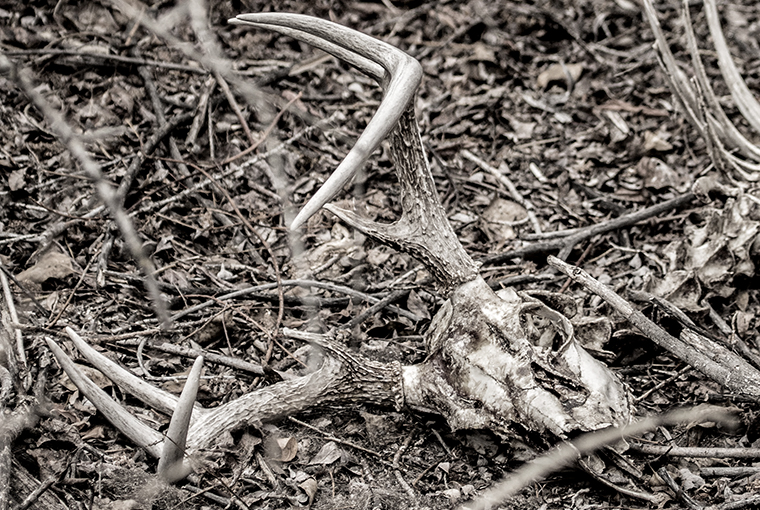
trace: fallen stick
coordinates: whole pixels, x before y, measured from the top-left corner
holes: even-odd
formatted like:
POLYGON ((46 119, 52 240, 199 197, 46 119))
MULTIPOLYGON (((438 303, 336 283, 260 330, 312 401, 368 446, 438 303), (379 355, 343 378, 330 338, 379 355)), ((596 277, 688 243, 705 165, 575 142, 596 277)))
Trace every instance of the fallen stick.
POLYGON ((651 455, 682 457, 709 458, 755 459, 760 458, 760 448, 721 448, 699 447, 689 447, 662 445, 658 445, 635 443, 629 443, 629 450, 651 455))
POLYGON ((486 264, 499 263, 514 258, 520 258, 530 255, 552 251, 560 249, 559 259, 565 259, 576 244, 597 235, 616 230, 639 223, 664 212, 680 208, 690 203, 696 197, 691 191, 665 202, 597 224, 581 229, 569 236, 549 241, 538 243, 510 251, 481 258, 479 262, 486 264))
POLYGON ((614 309, 640 330, 648 338, 694 368, 731 391, 751 399, 756 402, 760 402, 760 373, 746 361, 720 344, 685 328, 681 334, 681 339, 673 337, 637 310, 626 300, 579 268, 566 263, 550 255, 547 263, 603 299, 614 309))
MULTIPOLYGON (((494 486, 486 490, 475 500, 461 505, 458 510, 485 510, 505 504, 505 500, 531 484, 544 479, 549 475, 604 446, 617 443, 625 437, 639 435, 662 425, 689 422, 700 422, 712 420, 726 421, 726 415, 712 410, 691 409, 674 411, 663 415, 648 417, 621 428, 612 427, 602 430, 585 434, 570 442, 565 442, 546 454, 525 464, 494 486)), ((662 498, 653 494, 637 493, 637 497, 648 496, 651 503, 655 503, 662 498)))

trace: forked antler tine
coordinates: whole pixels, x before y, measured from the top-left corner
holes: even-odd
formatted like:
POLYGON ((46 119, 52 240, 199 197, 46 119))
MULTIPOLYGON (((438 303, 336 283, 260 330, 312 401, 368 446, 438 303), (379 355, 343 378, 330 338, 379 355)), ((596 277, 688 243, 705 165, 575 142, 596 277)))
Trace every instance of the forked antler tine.
POLYGON ((145 449, 151 456, 159 458, 162 450, 161 445, 164 439, 160 433, 152 429, 128 412, 112 399, 101 389, 78 369, 74 363, 58 345, 51 339, 47 339, 47 344, 68 376, 77 387, 110 422, 120 431, 128 437, 136 444, 145 449))
POLYGON ((371 154, 394 127, 414 97, 422 75, 421 66, 416 60, 393 46, 351 29, 328 21, 295 14, 256 13, 240 15, 230 20, 230 23, 266 27, 274 30, 291 29, 288 35, 313 45, 353 65, 374 78, 379 78, 378 64, 385 72, 385 97, 371 120, 349 153, 330 177, 298 214, 291 224, 292 229, 298 228, 324 205, 332 199, 363 165, 371 154))
POLYGON ((170 484, 186 477, 192 470, 191 466, 183 462, 186 442, 194 405, 199 387, 204 359, 200 355, 194 363, 180 397, 175 411, 172 416, 166 435, 161 456, 157 468, 158 475, 170 484))
MULTIPOLYGON (((91 364, 105 375, 120 388, 134 396, 151 407, 168 415, 172 415, 175 411, 178 401, 177 397, 150 384, 129 372, 94 349, 71 328, 67 326, 66 333, 78 349, 91 364)), ((197 411, 202 414, 206 410, 198 406, 197 411)))

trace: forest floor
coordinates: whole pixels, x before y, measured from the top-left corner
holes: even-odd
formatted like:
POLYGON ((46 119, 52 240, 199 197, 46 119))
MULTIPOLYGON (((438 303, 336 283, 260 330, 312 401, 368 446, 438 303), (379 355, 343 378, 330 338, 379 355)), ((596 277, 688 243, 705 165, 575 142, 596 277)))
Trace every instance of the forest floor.
MULTIPOLYGON (((194 481, 167 488, 155 480, 155 461, 113 428, 59 369, 44 340, 54 338, 86 369, 62 330, 69 325, 93 345, 150 382, 178 394, 193 358, 159 349, 164 342, 267 366, 264 377, 216 363, 208 363, 198 400, 208 408, 277 381, 275 374, 295 373, 301 342, 280 335, 282 327, 318 333, 350 324, 349 347, 373 359, 411 364, 425 359, 424 333, 443 300, 419 262, 351 231, 325 210, 312 217, 300 237, 289 236, 286 224, 341 161, 383 98, 378 85, 344 64, 286 36, 228 25, 225 20, 242 12, 297 12, 332 20, 389 42, 419 60, 424 72, 415 107, 441 200, 465 249, 482 264, 481 274, 493 286, 566 293, 587 325, 585 344, 629 386, 638 416, 656 415, 678 407, 717 405, 738 417, 736 428, 708 424, 661 427, 637 439, 655 444, 749 449, 759 447, 758 403, 743 401, 643 336, 596 296, 547 267, 545 249, 529 255, 496 257, 544 241, 497 173, 507 177, 532 205, 542 233, 586 227, 681 196, 702 176, 716 175, 704 141, 679 112, 653 49, 653 35, 636 1, 615 0, 391 2, 213 1, 207 8, 208 33, 193 29, 185 4, 161 2, 136 8, 158 24, 153 30, 137 23, 120 2, 0 2, 0 51, 26 71, 37 89, 82 136, 108 182, 118 188, 141 151, 167 122, 174 125, 125 186, 125 207, 153 263, 173 321, 162 330, 139 269, 88 178, 25 95, 6 74, 0 77, 0 262, 9 275, 26 353, 15 389, 0 403, 9 413, 38 388, 39 419, 12 442, 14 480, 23 472, 34 483, 53 482, 33 507, 82 509, 257 508, 452 508, 473 498, 523 464, 518 450, 486 431, 451 431, 441 418, 374 408, 319 409, 225 437, 194 481), (253 106, 234 86, 231 97, 193 55, 204 53, 203 37, 216 37, 224 56, 257 91, 253 106), (319 280, 333 287, 285 286, 281 306, 277 289, 260 289, 235 299, 219 299, 232 291, 275 283, 277 271, 283 280, 319 280), (209 186, 205 175, 223 173, 220 183, 257 232, 253 236, 223 193, 209 186), (371 303, 395 292, 397 306, 351 323, 371 303)), ((759 282, 751 259, 758 254, 758 205, 723 197, 707 203, 696 200, 644 222, 582 241, 565 258, 624 296, 677 337, 683 325, 636 290, 669 298, 699 326, 730 343, 742 339, 758 357, 759 282), (732 229, 752 233, 740 248, 730 242, 732 229)), ((626 455, 662 508, 679 508, 686 503, 655 474, 663 466, 696 506, 736 505, 760 489, 760 478, 751 458, 657 456, 629 451, 626 455)), ((615 491, 576 469, 563 469, 504 503, 504 508, 648 508, 656 505, 615 491)), ((337 202, 381 221, 392 222, 401 210, 387 149, 377 152, 337 202)), ((730 45, 751 90, 760 91, 760 3, 747 1, 720 7, 730 45)), ((751 138, 720 76, 700 7, 691 11, 709 75, 730 118, 751 138)), ((169 418, 146 407, 90 368, 94 381, 143 420, 164 431, 169 418)), ((685 63, 678 1, 659 5, 660 20, 685 63)), ((758 188, 718 175, 717 180, 750 195, 758 188)), ((28 494, 13 484, 12 501, 19 502, 28 494)))

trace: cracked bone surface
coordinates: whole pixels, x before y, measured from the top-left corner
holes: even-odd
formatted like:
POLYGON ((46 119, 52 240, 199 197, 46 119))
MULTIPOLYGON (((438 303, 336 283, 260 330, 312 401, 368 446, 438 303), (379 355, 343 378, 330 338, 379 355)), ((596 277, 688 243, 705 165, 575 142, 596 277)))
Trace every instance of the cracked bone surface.
MULTIPOLYGON (((376 113, 346 158, 293 222, 298 227, 323 206, 366 235, 419 259, 435 278, 440 289, 449 299, 433 320, 426 337, 428 356, 421 364, 410 366, 372 361, 343 347, 337 333, 318 335, 284 330, 285 335, 311 342, 322 361, 321 367, 298 378, 277 383, 212 409, 194 408, 186 429, 172 432, 179 438, 187 437, 186 454, 191 456, 210 447, 223 432, 274 420, 314 407, 376 405, 441 414, 453 429, 489 429, 506 438, 520 437, 541 448, 580 432, 629 423, 631 407, 625 387, 605 365, 591 357, 575 340, 571 323, 566 317, 537 300, 510 290, 494 293, 478 273, 478 268, 459 242, 440 203, 423 148, 412 101, 421 77, 420 65, 413 58, 390 45, 331 22, 300 15, 266 13, 240 15, 230 23, 271 29, 314 45, 351 64, 380 83, 386 94, 376 113), (391 154, 400 185, 402 217, 390 226, 366 220, 353 213, 327 204, 351 178, 387 135, 390 139, 391 154), (536 347, 527 329, 544 329, 540 336, 555 339, 549 347, 536 347)), ((167 441, 154 431, 146 432, 132 419, 120 415, 112 419, 113 405, 90 395, 98 387, 71 376, 82 392, 126 435, 161 461, 162 470, 181 461, 176 450, 164 455, 157 444, 167 441)), ((143 390, 144 381, 123 375, 120 368, 77 340, 76 344, 90 362, 125 389, 170 415, 178 405, 176 397, 143 390)), ((60 348, 51 346, 67 372, 74 369, 60 348)), ((190 412, 186 403, 182 414, 190 412)))

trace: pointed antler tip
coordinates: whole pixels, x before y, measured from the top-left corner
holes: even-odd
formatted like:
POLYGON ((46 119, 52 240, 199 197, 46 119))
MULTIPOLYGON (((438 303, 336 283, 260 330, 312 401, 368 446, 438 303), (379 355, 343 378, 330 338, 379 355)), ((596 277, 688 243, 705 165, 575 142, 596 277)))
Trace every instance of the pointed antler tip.
POLYGON ((292 222, 289 227, 290 232, 291 231, 295 231, 302 227, 308 219, 308 217, 304 218, 302 213, 304 212, 302 211, 301 211, 292 222))
POLYGON ((235 16, 230 23, 263 26, 309 43, 353 65, 366 74, 383 83, 387 94, 376 113, 349 153, 330 177, 298 214, 289 227, 291 231, 298 229, 327 203, 335 197, 365 163, 372 153, 397 124, 398 120, 412 101, 422 75, 421 66, 416 60, 395 47, 366 35, 328 21, 296 14, 252 13, 235 16), (391 77, 386 84, 385 77, 391 77))

